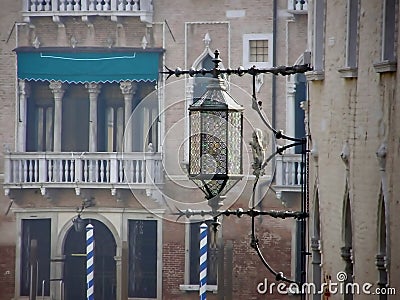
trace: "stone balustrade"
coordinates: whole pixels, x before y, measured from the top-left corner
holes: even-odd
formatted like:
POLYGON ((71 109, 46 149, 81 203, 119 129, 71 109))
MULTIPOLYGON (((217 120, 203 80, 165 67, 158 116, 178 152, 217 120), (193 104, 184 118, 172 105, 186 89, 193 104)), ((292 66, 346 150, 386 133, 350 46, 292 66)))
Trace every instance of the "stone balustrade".
POLYGON ((95 11, 99 12, 124 11, 152 11, 152 0, 24 0, 24 12, 82 12, 95 11))
POLYGON ((288 0, 288 11, 294 14, 307 14, 308 12, 308 0, 288 0))
POLYGON ((285 154, 276 157, 276 180, 274 188, 277 194, 277 197, 280 198, 282 192, 301 192, 301 175, 302 167, 301 158, 301 154, 285 154))
POLYGON ((5 153, 5 165, 4 186, 7 190, 14 188, 33 188, 45 186, 51 188, 74 188, 78 187, 87 188, 140 188, 147 189, 162 183, 162 171, 161 154, 149 152, 131 153, 95 153, 61 152, 57 153, 29 152, 5 153))
POLYGON ((118 17, 130 17, 139 16, 143 22, 152 22, 153 10, 152 0, 23 0, 23 5, 22 14, 27 22, 31 22, 30 18, 35 17, 52 16, 56 21, 60 17, 73 17, 80 16, 84 17, 100 15, 101 16, 110 16, 114 19, 118 17))

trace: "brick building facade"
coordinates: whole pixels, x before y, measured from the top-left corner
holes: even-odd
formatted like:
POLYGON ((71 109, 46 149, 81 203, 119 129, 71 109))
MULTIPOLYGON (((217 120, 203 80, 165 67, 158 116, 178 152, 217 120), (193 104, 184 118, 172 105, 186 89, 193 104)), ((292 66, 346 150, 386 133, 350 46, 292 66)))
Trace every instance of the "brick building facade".
MULTIPOLYGON (((186 168, 188 161, 187 141, 188 134, 187 107, 205 89, 201 78, 169 78, 158 73, 165 67, 200 68, 209 66, 214 50, 219 49, 224 67, 249 67, 255 63, 262 67, 300 63, 306 46, 307 24, 307 2, 278 0, 265 3, 261 1, 149 1, 100 1, 25 0, 3 2, 1 13, 0 97, 2 105, 0 116, 0 141, 4 149, 0 156, 0 169, 5 196, 1 196, 0 239, 0 299, 25 299, 29 296, 32 240, 37 240, 38 281, 37 294, 48 299, 70 299, 82 297, 85 291, 84 232, 75 232, 72 221, 78 215, 77 207, 85 206, 81 214, 82 219, 94 225, 96 245, 95 280, 96 299, 121 299, 127 294, 130 299, 194 299, 198 297, 197 271, 192 261, 197 260, 194 233, 199 230, 184 217, 177 220, 176 209, 207 209, 203 194, 187 179, 186 168), (128 278, 128 291, 122 291, 125 270, 128 278), (129 266, 124 259, 125 244, 129 266), (250 54, 260 54, 254 60, 250 54)), ((250 246, 250 219, 225 216, 218 238, 220 250, 210 254, 210 273, 218 274, 209 287, 209 299, 261 299, 265 297, 257 292, 257 285, 265 280, 274 281, 250 246)), ((257 79, 257 94, 272 125, 293 135, 300 135, 295 124, 303 121, 299 102, 305 100, 305 80, 296 76, 275 78, 265 74, 257 79)), ((224 208, 248 207, 253 181, 249 143, 253 129, 265 127, 251 108, 251 77, 232 77, 228 79, 230 92, 244 108, 244 178, 228 193, 224 208)), ((300 186, 296 181, 298 156, 294 151, 269 166, 257 194, 262 208, 277 209, 298 207, 300 186)), ((291 277, 294 273, 294 222, 260 217, 257 221, 257 232, 263 252, 273 267, 291 277)), ((271 135, 266 137, 271 152, 275 143, 271 135)))

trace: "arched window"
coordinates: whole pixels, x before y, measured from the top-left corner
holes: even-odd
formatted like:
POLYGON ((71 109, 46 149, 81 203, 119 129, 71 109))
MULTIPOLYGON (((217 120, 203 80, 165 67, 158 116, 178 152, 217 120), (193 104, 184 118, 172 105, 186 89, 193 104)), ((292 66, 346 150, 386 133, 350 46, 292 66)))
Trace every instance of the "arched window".
MULTIPOLYGON (((318 188, 317 189, 314 202, 313 215, 313 227, 311 240, 312 260, 312 281, 317 287, 321 285, 321 244, 320 221, 319 198, 318 188)), ((312 297, 312 299, 321 299, 320 294, 316 293, 312 297)))
MULTIPOLYGON (((378 272, 378 280, 377 285, 378 283, 379 288, 386 288, 388 281, 387 258, 387 235, 386 233, 387 229, 386 222, 387 220, 386 215, 385 200, 382 189, 381 190, 379 199, 378 210, 378 252, 376 256, 376 265, 378 272)), ((379 297, 380 300, 386 300, 387 296, 382 294, 379 297)))
MULTIPOLYGON (((346 190, 344 202, 343 219, 343 235, 344 245, 341 249, 341 256, 345 263, 345 271, 347 275, 347 279, 344 283, 348 286, 348 284, 353 284, 353 262, 352 233, 352 221, 351 206, 348 189, 346 184, 346 190)), ((353 294, 349 291, 343 295, 345 300, 349 300, 353 299, 353 294)))

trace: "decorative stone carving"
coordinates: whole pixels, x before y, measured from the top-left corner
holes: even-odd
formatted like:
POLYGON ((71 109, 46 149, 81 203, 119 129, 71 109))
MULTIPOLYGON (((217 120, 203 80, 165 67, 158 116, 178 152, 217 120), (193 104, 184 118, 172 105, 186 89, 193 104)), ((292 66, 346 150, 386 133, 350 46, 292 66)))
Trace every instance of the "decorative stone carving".
POLYGON ((124 81, 120 82, 120 88, 123 95, 132 95, 136 92, 137 86, 131 81, 124 81))
POLYGON ((40 42, 39 38, 36 36, 35 37, 32 42, 32 44, 35 48, 39 48, 41 43, 40 42))
POLYGON ((346 141, 343 145, 342 151, 340 155, 341 158, 343 162, 346 166, 347 169, 349 165, 350 151, 348 142, 346 141))
POLYGON ((52 91, 55 100, 61 100, 64 94, 65 90, 63 83, 60 81, 51 81, 49 85, 49 86, 52 91))
POLYGON ((112 37, 108 37, 106 41, 106 44, 108 48, 112 48, 114 44, 114 39, 112 37))
POLYGON ((255 88, 257 93, 259 93, 260 90, 264 82, 264 74, 258 74, 256 77, 255 84, 255 88))
POLYGON ((148 42, 146 38, 146 36, 143 36, 141 43, 142 48, 145 49, 146 49, 148 42))
POLYGON ((211 41, 212 41, 209 33, 207 32, 205 35, 204 39, 203 40, 204 43, 206 48, 209 48, 211 41))
POLYGON ((89 93, 89 95, 91 95, 95 94, 96 96, 100 93, 101 87, 101 85, 97 83, 88 83, 86 84, 85 85, 85 86, 87 89, 89 93))
POLYGON ((77 46, 78 42, 76 38, 74 37, 76 36, 72 36, 70 40, 71 47, 74 48, 77 46))
POLYGON ((261 176, 264 175, 264 164, 266 160, 266 146, 264 140, 263 133, 261 129, 256 128, 253 133, 252 136, 252 141, 249 143, 252 149, 253 155, 253 161, 252 165, 253 169, 253 174, 257 176, 261 176))
POLYGON ((378 149, 376 153, 377 158, 379 163, 380 169, 381 171, 385 171, 386 167, 386 166, 387 148, 386 143, 382 143, 380 147, 378 149))
POLYGON ((311 156, 314 160, 315 163, 319 162, 318 161, 319 156, 317 143, 315 142, 314 141, 313 146, 310 152, 311 156))

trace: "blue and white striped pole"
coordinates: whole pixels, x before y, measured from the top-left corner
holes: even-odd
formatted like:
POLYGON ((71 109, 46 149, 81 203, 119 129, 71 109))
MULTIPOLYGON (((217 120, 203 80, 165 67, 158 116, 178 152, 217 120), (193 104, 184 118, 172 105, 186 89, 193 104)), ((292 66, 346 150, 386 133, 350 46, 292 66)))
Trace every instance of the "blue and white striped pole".
POLYGON ((200 226, 200 266, 199 270, 200 276, 200 281, 199 288, 200 300, 206 300, 207 274, 207 240, 208 226, 204 223, 203 222, 200 226))
POLYGON ((86 227, 86 246, 87 268, 87 300, 94 300, 94 234, 93 225, 89 223, 86 227))

